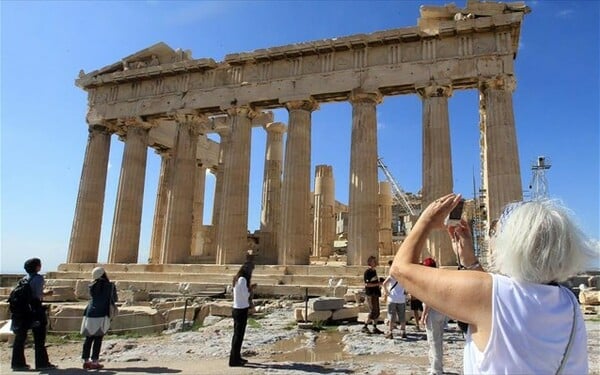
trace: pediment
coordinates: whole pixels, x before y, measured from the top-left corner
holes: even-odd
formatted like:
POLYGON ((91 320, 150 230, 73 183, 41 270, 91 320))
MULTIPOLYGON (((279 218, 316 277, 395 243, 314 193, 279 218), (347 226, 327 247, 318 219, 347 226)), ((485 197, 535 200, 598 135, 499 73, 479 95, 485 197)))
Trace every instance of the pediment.
POLYGON ((119 61, 92 72, 85 74, 82 70, 78 78, 89 77, 94 77, 111 73, 139 69, 186 60, 191 60, 191 52, 187 51, 183 51, 180 49, 174 50, 164 42, 159 42, 149 47, 123 58, 119 61))

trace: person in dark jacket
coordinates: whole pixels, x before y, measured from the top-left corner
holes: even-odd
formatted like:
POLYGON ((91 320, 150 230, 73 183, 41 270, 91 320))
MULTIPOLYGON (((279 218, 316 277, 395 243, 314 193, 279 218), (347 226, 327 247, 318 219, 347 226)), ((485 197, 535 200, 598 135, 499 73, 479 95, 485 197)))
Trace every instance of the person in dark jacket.
POLYGON ((103 338, 110 327, 110 318, 109 313, 110 309, 110 305, 115 303, 118 299, 115 285, 108 278, 105 271, 102 267, 95 267, 92 272, 92 282, 89 287, 91 299, 88 304, 84 312, 84 317, 82 321, 81 334, 85 336, 82 353, 83 365, 83 369, 100 369, 104 367, 99 361, 99 356, 103 338), (91 362, 90 359, 90 351, 91 353, 91 362))
POLYGON ((44 293, 44 278, 39 273, 42 267, 41 259, 37 258, 30 258, 24 264, 24 268, 28 275, 25 278, 31 288, 31 297, 29 305, 30 309, 27 313, 19 314, 11 314, 11 329, 15 335, 13 346, 11 362, 11 367, 13 371, 28 371, 29 367, 26 362, 24 351, 28 330, 31 329, 34 337, 35 361, 35 366, 36 370, 44 370, 56 368, 56 366, 50 363, 48 357, 47 350, 45 345, 47 322, 46 308, 42 304, 44 295, 51 294, 51 292, 44 293))

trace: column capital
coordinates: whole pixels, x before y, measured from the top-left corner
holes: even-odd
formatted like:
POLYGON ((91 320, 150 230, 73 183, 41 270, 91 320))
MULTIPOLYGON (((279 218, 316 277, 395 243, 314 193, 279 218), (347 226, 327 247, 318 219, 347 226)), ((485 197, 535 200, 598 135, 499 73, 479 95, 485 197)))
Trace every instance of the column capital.
POLYGON ((177 111, 169 114, 169 116, 175 120, 179 124, 185 124, 189 125, 190 136, 196 137, 201 134, 205 134, 211 126, 210 121, 206 115, 196 113, 192 113, 188 111, 177 111))
POLYGON ((102 122, 98 123, 92 123, 88 124, 88 131, 91 132, 95 131, 98 132, 107 133, 111 133, 111 130, 109 126, 110 125, 105 122, 102 122))
POLYGON ((231 107, 226 109, 227 115, 230 116, 244 116, 250 119, 253 119, 259 116, 260 113, 256 111, 249 106, 238 106, 234 107, 231 107))
POLYGON ((379 104, 383 101, 383 97, 381 93, 377 91, 375 92, 366 92, 361 89, 353 89, 349 97, 349 101, 353 104, 362 103, 368 103, 379 104))
POLYGON ((148 131, 153 128, 158 126, 157 122, 149 122, 145 121, 140 117, 126 117, 117 119, 114 130, 119 136, 121 140, 124 140, 130 130, 134 129, 138 129, 148 131))
POLYGON ((281 122, 271 122, 264 125, 263 126, 267 133, 274 133, 281 134, 285 133, 287 129, 286 125, 281 122))
POLYGON ((423 99, 427 98, 436 97, 449 97, 452 95, 453 91, 452 87, 450 83, 445 84, 433 82, 430 83, 416 86, 416 91, 423 99))
POLYGON ((491 77, 481 77, 479 81, 479 89, 484 92, 488 89, 499 90, 503 90, 508 91, 513 93, 516 88, 516 80, 514 76, 506 75, 501 76, 491 77))
POLYGON ((285 102, 285 106, 288 111, 295 110, 303 110, 312 112, 313 111, 319 108, 319 103, 312 99, 308 99, 306 100, 293 100, 285 102))
POLYGON ((172 156, 172 149, 161 145, 158 145, 154 147, 155 149, 155 153, 163 158, 171 158, 172 156))

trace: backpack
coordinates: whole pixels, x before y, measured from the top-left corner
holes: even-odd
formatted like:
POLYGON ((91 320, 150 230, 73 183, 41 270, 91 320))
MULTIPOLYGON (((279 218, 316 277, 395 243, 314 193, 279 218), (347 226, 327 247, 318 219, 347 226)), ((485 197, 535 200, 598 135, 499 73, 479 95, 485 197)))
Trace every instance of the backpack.
POLYGON ((17 284, 13 289, 10 294, 8 299, 10 312, 15 315, 25 317, 31 315, 32 309, 31 303, 33 298, 33 293, 27 277, 23 277, 17 284))

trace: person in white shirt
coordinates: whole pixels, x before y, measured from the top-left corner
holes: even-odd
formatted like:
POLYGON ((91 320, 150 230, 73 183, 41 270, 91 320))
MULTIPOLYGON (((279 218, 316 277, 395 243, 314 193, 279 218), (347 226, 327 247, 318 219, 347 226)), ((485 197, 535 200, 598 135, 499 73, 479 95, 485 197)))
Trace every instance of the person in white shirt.
POLYGON ((233 279, 233 304, 232 315, 234 322, 234 329, 229 360, 229 367, 236 367, 244 366, 248 361, 241 357, 241 349, 247 324, 248 315, 250 304, 250 298, 251 292, 255 285, 251 284, 251 278, 254 267, 254 263, 246 262, 241 267, 233 279))
POLYGON ((456 194, 449 194, 431 203, 424 211, 396 254, 390 273, 411 293, 433 308, 452 318, 468 323, 469 327, 465 339, 464 374, 588 374, 587 337, 583 317, 573 293, 558 284, 583 271, 591 260, 599 256, 598 251, 576 226, 564 207, 552 200, 538 200, 507 205, 490 235, 491 268, 497 273, 485 273, 474 254, 471 234, 467 222, 463 220, 457 225, 447 228, 453 242, 453 246, 463 270, 456 270, 425 267, 417 263, 430 231, 445 228, 445 219, 462 197, 456 194))
MULTIPOLYGON (((389 332, 384 336, 389 339, 393 339, 393 331, 396 327, 397 322, 400 322, 401 330, 401 338, 407 338, 405 329, 406 319, 406 298, 404 289, 393 276, 389 275, 382 284, 384 293, 384 298, 388 299, 387 308, 389 332)), ((391 266, 392 262, 391 259, 388 264, 391 266)))
MULTIPOLYGON (((426 332, 429 349, 429 353, 430 368, 427 373, 430 375, 443 375, 443 338, 444 328, 447 322, 446 316, 424 303, 423 313, 421 317, 421 324, 426 327, 426 332)), ((436 269, 437 265, 434 259, 429 257, 423 260, 422 264, 427 267, 432 267, 436 269)))

